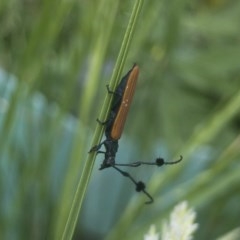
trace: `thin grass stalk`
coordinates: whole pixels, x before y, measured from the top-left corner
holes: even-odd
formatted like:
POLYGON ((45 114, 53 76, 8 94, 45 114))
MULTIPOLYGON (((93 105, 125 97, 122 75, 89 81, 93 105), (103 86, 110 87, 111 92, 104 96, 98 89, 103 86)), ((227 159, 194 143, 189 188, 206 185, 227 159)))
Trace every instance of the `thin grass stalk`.
MULTIPOLYGON (((64 240, 72 239, 72 238, 82 204, 91 174, 96 156, 96 153, 89 154, 84 167, 83 172, 78 185, 70 212, 64 231, 62 238, 64 240)), ((124 63, 125 63, 131 40, 133 36, 133 32, 136 27, 137 19, 138 19, 143 2, 143 0, 136 0, 128 25, 122 44, 116 63, 109 85, 111 89, 115 89, 120 79, 120 77, 123 67, 124 63)), ((110 106, 112 98, 111 96, 107 95, 104 102, 100 115, 99 119, 106 119, 110 106)), ((97 125, 93 139, 92 146, 99 144, 103 134, 104 127, 100 125, 97 125)))
MULTIPOLYGON (((98 24, 101 20, 101 24, 96 28, 96 32, 93 36, 93 41, 90 48, 92 51, 88 54, 90 55, 89 66, 86 76, 86 86, 81 94, 81 97, 79 107, 79 119, 81 120, 78 128, 70 158, 67 174, 64 183, 63 188, 55 214, 54 229, 54 239, 60 239, 63 233, 63 230, 66 223, 73 200, 73 186, 75 186, 83 167, 83 160, 86 159, 86 149, 89 148, 88 141, 89 132, 87 127, 85 127, 90 120, 91 107, 94 103, 95 96, 98 89, 98 81, 101 70, 103 66, 104 58, 106 54, 117 12, 119 1, 110 2, 109 0, 100 1, 100 6, 97 7, 98 11, 97 11, 95 20, 98 24), (103 19, 103 16, 108 17, 103 19)), ((81 28, 80 26, 77 35, 81 38, 81 28)))

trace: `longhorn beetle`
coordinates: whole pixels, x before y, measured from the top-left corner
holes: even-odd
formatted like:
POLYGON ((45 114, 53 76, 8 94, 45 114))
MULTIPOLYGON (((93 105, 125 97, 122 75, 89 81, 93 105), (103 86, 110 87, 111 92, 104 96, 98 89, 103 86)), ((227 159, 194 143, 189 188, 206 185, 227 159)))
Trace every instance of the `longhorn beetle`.
POLYGON ((144 162, 138 161, 133 163, 121 164, 115 162, 116 154, 118 150, 118 141, 121 137, 128 113, 133 97, 138 77, 139 72, 139 68, 135 63, 132 68, 122 79, 117 87, 115 91, 111 91, 107 84, 107 89, 110 94, 113 94, 113 98, 108 119, 104 122, 97 120, 100 124, 106 125, 105 132, 106 139, 98 145, 91 148, 90 152, 96 151, 98 153, 102 153, 106 155, 100 167, 100 170, 110 167, 112 167, 122 174, 123 176, 127 177, 135 184, 137 193, 141 191, 147 195, 150 200, 145 203, 152 203, 153 199, 151 195, 145 190, 145 184, 141 181, 137 182, 129 173, 124 171, 119 168, 119 166, 137 167, 141 165, 152 165, 161 166, 165 164, 176 164, 182 160, 182 155, 178 160, 170 162, 166 162, 163 158, 158 158, 153 162, 144 162), (104 145, 106 151, 100 151, 101 145, 104 145))

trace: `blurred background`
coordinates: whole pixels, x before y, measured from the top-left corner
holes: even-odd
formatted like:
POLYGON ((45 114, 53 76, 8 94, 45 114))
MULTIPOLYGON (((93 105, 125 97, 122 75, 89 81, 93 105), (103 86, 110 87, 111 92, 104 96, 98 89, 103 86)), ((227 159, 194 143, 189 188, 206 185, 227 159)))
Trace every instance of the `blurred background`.
MULTIPOLYGON (((240 130, 240 0, 205 0, 185 1, 151 0, 144 3, 124 69, 123 76, 136 61, 140 67, 140 75, 136 91, 117 156, 116 162, 153 161, 160 156, 169 161, 184 157, 182 163, 160 167, 146 166, 127 170, 137 179, 145 182, 149 193, 153 195, 155 202, 151 205, 145 205, 146 196, 135 192, 133 184, 113 169, 98 170, 104 156, 98 155, 73 239, 141 239, 153 223, 160 232, 162 225, 175 205, 185 199, 196 212, 199 227, 193 239, 216 239, 240 226, 240 130)), ((80 1, 74 0, 1 0, 0 5, 0 188, 0 239, 60 239, 82 169, 90 144, 103 101, 107 93, 106 89, 119 51, 134 2, 127 0, 84 0, 80 1)))

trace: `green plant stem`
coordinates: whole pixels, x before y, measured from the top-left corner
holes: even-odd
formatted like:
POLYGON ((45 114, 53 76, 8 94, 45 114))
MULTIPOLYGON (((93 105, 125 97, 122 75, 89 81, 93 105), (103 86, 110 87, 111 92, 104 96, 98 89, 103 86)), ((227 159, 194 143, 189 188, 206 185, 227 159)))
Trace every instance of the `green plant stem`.
MULTIPOLYGON (((77 188, 67 222, 64 231, 62 238, 64 240, 68 240, 72 238, 77 221, 82 204, 89 181, 93 167, 96 155, 95 151, 94 153, 89 154, 84 167, 82 175, 78 184, 77 188)), ((127 55, 131 41, 133 36, 133 32, 136 26, 137 20, 144 0, 137 0, 135 3, 128 25, 122 44, 116 63, 109 85, 111 89, 115 89, 119 81, 123 66, 126 60, 127 55)), ((106 95, 103 106, 100 115, 99 119, 106 119, 110 106, 112 98, 111 95, 106 95)), ((99 144, 103 134, 104 127, 98 124, 96 128, 92 143, 92 146, 99 144)))

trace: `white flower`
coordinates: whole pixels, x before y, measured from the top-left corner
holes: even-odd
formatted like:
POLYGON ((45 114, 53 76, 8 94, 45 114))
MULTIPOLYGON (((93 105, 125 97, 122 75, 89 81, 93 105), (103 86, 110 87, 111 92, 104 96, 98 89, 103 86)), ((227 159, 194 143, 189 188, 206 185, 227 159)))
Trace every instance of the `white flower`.
POLYGON ((159 233, 156 233, 156 229, 155 225, 151 225, 149 231, 145 236, 144 234, 144 240, 159 240, 159 233))
POLYGON ((191 240, 192 238, 192 234, 194 233, 198 226, 194 221, 196 216, 196 214, 192 209, 188 209, 187 202, 185 201, 175 206, 170 216, 170 220, 167 224, 165 221, 163 228, 161 240, 191 240))

